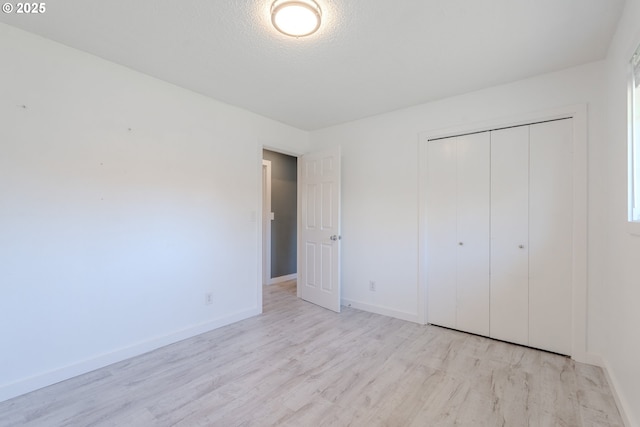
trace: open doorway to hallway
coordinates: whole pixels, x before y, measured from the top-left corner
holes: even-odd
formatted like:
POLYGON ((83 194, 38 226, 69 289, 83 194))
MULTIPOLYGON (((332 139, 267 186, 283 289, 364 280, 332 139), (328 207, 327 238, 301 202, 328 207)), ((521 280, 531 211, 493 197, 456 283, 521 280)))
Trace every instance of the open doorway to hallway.
POLYGON ((297 158, 292 156, 268 150, 263 150, 263 281, 263 285, 271 285, 296 280, 297 274, 297 158))

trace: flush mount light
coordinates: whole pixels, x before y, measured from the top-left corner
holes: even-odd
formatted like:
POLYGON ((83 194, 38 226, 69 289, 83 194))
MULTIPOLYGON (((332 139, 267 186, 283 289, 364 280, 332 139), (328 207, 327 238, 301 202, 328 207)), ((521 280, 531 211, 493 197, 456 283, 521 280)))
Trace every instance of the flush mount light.
POLYGON ((275 0, 271 7, 271 17, 272 23, 277 30, 286 35, 294 37, 302 37, 310 35, 317 31, 320 26, 321 20, 321 12, 320 8, 316 2, 312 0, 275 0))

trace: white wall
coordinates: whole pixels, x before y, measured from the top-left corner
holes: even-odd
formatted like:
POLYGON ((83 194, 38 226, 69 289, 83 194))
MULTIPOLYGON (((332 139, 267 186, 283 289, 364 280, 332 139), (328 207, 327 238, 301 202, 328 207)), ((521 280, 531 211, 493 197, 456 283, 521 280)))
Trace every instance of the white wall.
POLYGON ((311 145, 314 150, 341 144, 343 156, 343 230, 343 301, 353 306, 410 320, 418 319, 418 134, 422 132, 496 120, 573 104, 586 103, 588 108, 588 272, 587 349, 592 362, 602 364, 610 376, 627 424, 637 427, 640 416, 640 343, 638 332, 640 321, 640 237, 630 235, 626 221, 627 203, 627 128, 626 117, 627 66, 631 53, 640 41, 640 0, 628 1, 624 15, 606 61, 544 75, 317 131, 311 133, 311 145), (377 292, 369 291, 368 280, 377 281, 377 292))
POLYGON ((308 134, 13 28, 0 23, 0 289, 0 401, 31 390, 260 312, 259 237, 260 179, 262 144, 288 151, 307 151, 308 134), (206 292, 213 293, 213 305, 204 305, 206 292))
MULTIPOLYGON (((309 148, 307 134, 0 24, 0 286, 3 292, 0 301, 0 400, 258 312, 257 298, 259 237, 250 212, 259 210, 259 167, 261 146, 299 154, 309 148), (206 291, 214 294, 213 306, 203 305, 206 291)), ((313 132, 310 147, 318 149, 340 144, 343 152, 343 300, 358 307, 411 320, 418 318, 418 134, 424 131, 505 118, 575 103, 589 104, 589 264, 588 351, 600 356, 614 382, 630 425, 637 426, 640 415, 640 345, 636 326, 640 324, 640 237, 631 237, 626 226, 626 63, 634 45, 640 42, 640 0, 630 0, 606 61, 541 76, 313 132), (376 280, 377 292, 369 292, 368 280, 376 280)))
MULTIPOLYGON (((631 55, 640 42, 640 0, 627 0, 625 10, 609 52, 606 71, 606 109, 607 113, 606 154, 607 173, 603 184, 606 197, 606 263, 603 278, 594 291, 599 315, 593 326, 598 332, 594 339, 594 352, 600 355, 614 382, 627 416, 629 425, 640 426, 640 298, 640 236, 632 236, 627 221, 627 88, 628 65, 631 55)), ((640 231, 640 225, 635 229, 640 231)))
MULTIPOLYGON (((597 162, 602 154, 601 140, 603 131, 602 88, 604 64, 599 62, 588 65, 463 95, 318 131, 311 133, 312 148, 317 149, 338 144, 342 145, 343 161, 343 210, 342 214, 343 258, 343 300, 353 306, 410 320, 418 320, 418 136, 420 132, 511 117, 572 104, 588 103, 590 159, 592 163, 589 178, 593 191, 590 195, 589 258, 591 262, 602 256, 601 227, 602 196, 599 190, 603 167, 597 162), (376 280, 377 292, 369 291, 368 280, 376 280)), ((590 262, 589 280, 596 280, 602 275, 598 263, 590 262)))

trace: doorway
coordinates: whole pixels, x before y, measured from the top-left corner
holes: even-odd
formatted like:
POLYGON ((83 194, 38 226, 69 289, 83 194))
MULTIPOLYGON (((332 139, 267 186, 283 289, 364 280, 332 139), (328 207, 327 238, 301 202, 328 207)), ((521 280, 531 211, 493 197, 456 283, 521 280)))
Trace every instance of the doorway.
POLYGON ((298 195, 297 172, 297 158, 286 154, 264 149, 263 154, 263 248, 263 285, 270 285, 295 280, 297 276, 297 200, 298 195))

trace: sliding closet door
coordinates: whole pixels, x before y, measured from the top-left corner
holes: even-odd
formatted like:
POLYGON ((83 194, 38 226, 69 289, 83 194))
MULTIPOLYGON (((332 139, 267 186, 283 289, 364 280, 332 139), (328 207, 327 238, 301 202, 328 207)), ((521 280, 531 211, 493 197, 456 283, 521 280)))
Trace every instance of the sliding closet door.
POLYGON ((491 131, 491 313, 490 317, 492 338, 528 345, 528 270, 529 176, 529 126, 491 131))
POLYGON ((529 257, 530 261, 529 298, 529 345, 564 354, 571 354, 572 284, 572 220, 573 216, 572 159, 572 119, 530 125, 530 192, 529 198, 530 208, 529 257))
POLYGON ((431 141, 427 144, 428 166, 428 180, 427 184, 428 206, 427 268, 428 292, 428 322, 433 324, 452 328, 456 328, 456 257, 457 245, 456 241, 457 219, 456 193, 457 189, 456 178, 456 137, 435 141, 431 141))
POLYGON ((490 275, 489 277, 490 257, 490 136, 487 132, 457 137, 457 148, 457 307, 457 329, 483 335, 489 335, 490 275))

